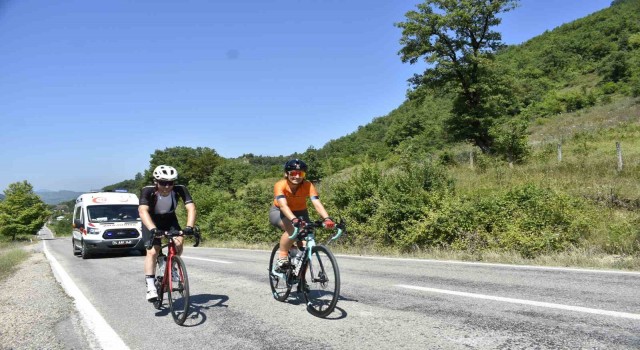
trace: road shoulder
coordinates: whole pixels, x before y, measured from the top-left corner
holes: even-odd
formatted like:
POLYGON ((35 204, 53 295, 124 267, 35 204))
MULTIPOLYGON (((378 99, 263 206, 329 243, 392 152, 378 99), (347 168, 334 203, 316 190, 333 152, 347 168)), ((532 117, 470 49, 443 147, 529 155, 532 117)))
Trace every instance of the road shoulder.
POLYGON ((0 288, 5 292, 0 294, 0 305, 3 322, 0 322, 0 334, 3 340, 2 348, 17 349, 79 349, 96 348, 87 340, 91 338, 86 335, 81 323, 81 319, 72 298, 67 295, 54 277, 49 263, 42 251, 42 244, 30 246, 31 256, 21 264, 16 272, 0 283, 0 288))

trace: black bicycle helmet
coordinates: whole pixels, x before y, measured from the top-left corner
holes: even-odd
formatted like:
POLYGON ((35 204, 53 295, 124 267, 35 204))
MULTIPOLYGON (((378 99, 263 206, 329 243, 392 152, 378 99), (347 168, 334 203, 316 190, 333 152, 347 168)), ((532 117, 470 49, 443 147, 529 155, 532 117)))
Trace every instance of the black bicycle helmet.
POLYGON ((293 170, 299 170, 307 172, 308 168, 306 163, 298 159, 293 159, 286 162, 284 167, 284 171, 287 172, 293 170))

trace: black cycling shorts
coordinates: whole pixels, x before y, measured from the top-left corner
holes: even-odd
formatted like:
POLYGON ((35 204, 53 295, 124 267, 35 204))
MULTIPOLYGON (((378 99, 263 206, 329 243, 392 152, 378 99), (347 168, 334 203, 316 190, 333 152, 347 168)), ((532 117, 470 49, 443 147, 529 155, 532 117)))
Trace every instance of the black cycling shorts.
MULTIPOLYGON (((156 224, 156 228, 161 231, 181 230, 177 217, 174 212, 169 214, 159 215, 151 215, 152 220, 156 224)), ((143 223, 142 228, 142 234, 145 245, 152 237, 151 233, 143 223)), ((153 246, 161 245, 161 238, 153 238, 153 246)))

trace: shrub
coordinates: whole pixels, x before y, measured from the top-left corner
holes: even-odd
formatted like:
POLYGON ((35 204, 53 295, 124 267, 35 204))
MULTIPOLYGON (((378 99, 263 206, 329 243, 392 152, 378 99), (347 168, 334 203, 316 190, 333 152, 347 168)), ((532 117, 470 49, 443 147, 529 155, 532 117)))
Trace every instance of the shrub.
POLYGON ((617 91, 617 87, 616 83, 612 82, 606 82, 601 86, 601 90, 603 93, 608 95, 611 94, 615 93, 617 91))
POLYGON ((527 184, 513 189, 503 194, 478 198, 472 198, 470 207, 476 213, 465 213, 473 218, 476 230, 487 233, 487 247, 502 250, 514 250, 519 252, 525 257, 533 257, 543 253, 561 251, 579 243, 581 239, 590 232, 589 226, 586 222, 584 211, 586 207, 582 202, 563 193, 531 184, 527 184))
POLYGON ((47 226, 55 233, 56 236, 67 236, 71 235, 73 229, 72 226, 71 219, 70 217, 66 217, 61 220, 55 220, 51 222, 52 223, 47 226))

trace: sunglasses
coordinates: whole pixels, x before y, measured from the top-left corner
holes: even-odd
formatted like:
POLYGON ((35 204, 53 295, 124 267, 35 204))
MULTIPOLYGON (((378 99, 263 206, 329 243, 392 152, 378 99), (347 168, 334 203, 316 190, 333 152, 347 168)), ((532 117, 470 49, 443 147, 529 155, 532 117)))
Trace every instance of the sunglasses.
POLYGON ((290 176, 298 176, 302 178, 304 178, 306 176, 306 172, 305 171, 295 170, 291 170, 293 171, 289 171, 288 174, 290 176))
POLYGON ((174 184, 174 182, 172 181, 158 181, 158 185, 163 186, 173 186, 174 184))

